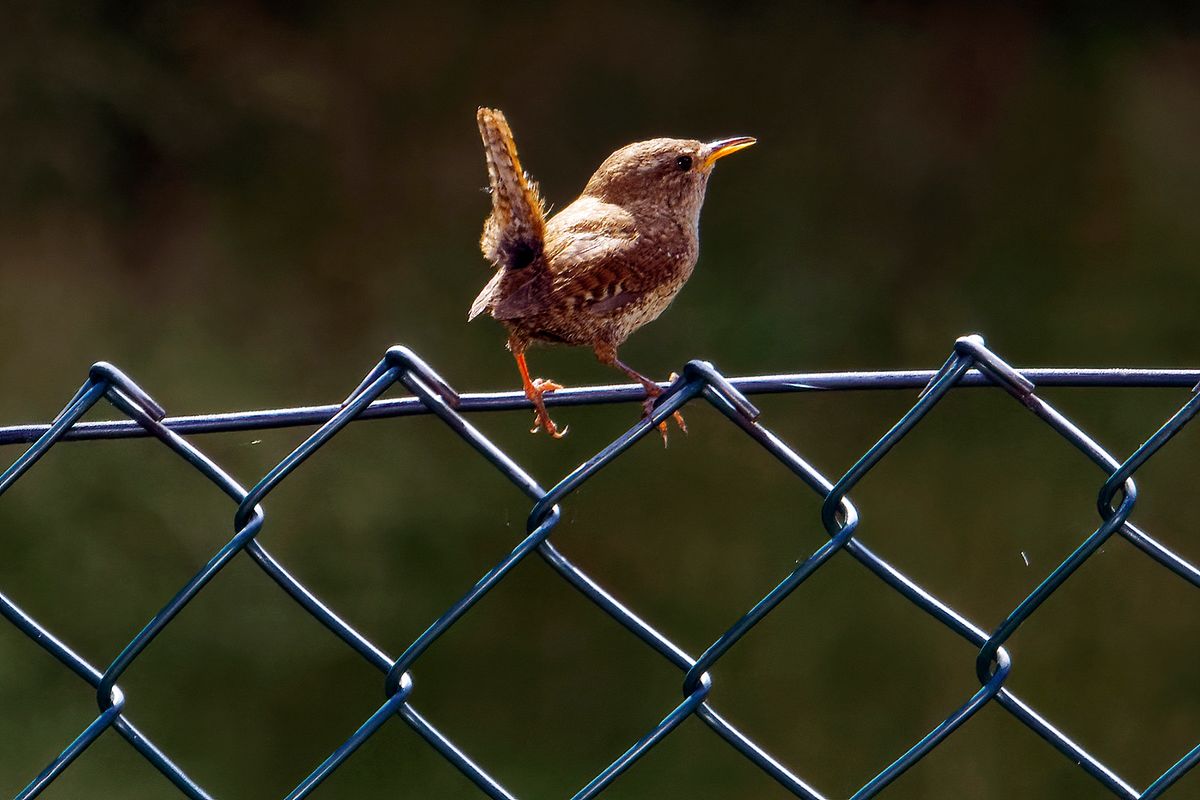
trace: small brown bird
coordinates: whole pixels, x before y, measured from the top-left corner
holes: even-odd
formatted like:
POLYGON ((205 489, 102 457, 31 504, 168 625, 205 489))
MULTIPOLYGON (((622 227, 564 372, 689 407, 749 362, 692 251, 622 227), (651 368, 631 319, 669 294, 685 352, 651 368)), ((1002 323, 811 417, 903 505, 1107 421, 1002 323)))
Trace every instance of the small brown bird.
MULTIPOLYGON (((538 189, 521 167, 511 131, 502 112, 480 107, 477 117, 486 155, 493 209, 485 224, 480 244, 484 255, 498 270, 471 305, 469 321, 486 311, 509 329, 508 347, 517 361, 525 393, 536 409, 534 433, 543 428, 555 439, 564 435, 547 414, 542 394, 563 388, 550 380, 530 378, 524 352, 532 341, 592 347, 600 362, 616 367, 646 387, 645 415, 649 415, 662 388, 618 359, 617 350, 632 332, 661 315, 693 272, 698 255, 698 218, 715 160, 756 143, 753 137, 737 137, 708 142, 663 138, 629 144, 610 155, 593 174, 579 198, 548 219, 538 189)), ((685 433, 682 415, 674 417, 685 433)), ((666 442, 666 422, 659 427, 666 442)))

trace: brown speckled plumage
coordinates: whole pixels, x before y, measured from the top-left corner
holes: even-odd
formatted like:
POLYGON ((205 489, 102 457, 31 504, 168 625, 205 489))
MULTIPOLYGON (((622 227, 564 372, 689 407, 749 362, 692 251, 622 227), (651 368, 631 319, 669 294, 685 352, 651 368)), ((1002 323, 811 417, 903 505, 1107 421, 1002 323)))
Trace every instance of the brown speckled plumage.
POLYGON ((554 437, 562 435, 545 411, 541 393, 560 388, 556 383, 529 379, 523 352, 534 341, 592 347, 600 361, 620 369, 647 387, 647 414, 660 390, 656 384, 617 360, 617 349, 633 331, 661 315, 690 276, 698 257, 698 220, 708 180, 715 160, 755 142, 747 136, 713 142, 661 138, 627 145, 610 155, 591 177, 579 198, 548 219, 536 186, 522 170, 510 128, 500 111, 480 108, 477 117, 487 160, 493 209, 484 226, 480 249, 498 270, 471 305, 469 320, 487 311, 509 330, 509 346, 518 362, 526 394, 538 409, 534 431, 544 427, 554 437))

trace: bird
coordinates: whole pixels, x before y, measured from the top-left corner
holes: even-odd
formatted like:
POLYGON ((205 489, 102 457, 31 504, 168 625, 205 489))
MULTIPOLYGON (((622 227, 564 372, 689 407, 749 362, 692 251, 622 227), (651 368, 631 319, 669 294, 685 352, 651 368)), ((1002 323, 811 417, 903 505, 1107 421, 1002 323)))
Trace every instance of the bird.
MULTIPOLYGON (((522 168, 510 126, 501 110, 479 107, 477 120, 485 152, 492 206, 479 243, 484 256, 497 270, 470 306, 468 322, 487 312, 508 330, 508 345, 520 373, 524 394, 536 409, 532 434, 544 429, 553 439, 566 435, 547 414, 543 394, 564 388, 550 379, 531 378, 524 352, 533 342, 590 347, 600 362, 620 370, 645 388, 644 417, 649 416, 663 388, 619 359, 618 349, 631 334, 663 313, 692 274, 699 254, 698 219, 715 161, 756 143, 754 137, 740 136, 706 142, 690 139, 659 138, 631 143, 613 152, 596 170, 577 199, 549 217, 537 185, 522 168)), ((686 434, 683 418, 677 411, 673 418, 686 434)), ((667 444, 666 420, 658 426, 667 444)))

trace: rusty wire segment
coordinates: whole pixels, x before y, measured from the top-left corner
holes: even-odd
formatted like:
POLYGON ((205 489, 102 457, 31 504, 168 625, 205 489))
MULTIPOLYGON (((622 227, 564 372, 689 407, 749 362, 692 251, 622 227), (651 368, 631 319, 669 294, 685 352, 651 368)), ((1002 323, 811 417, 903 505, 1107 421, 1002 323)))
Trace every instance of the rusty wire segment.
MULTIPOLYGON (((92 664, 0 593, 0 614, 94 689, 100 714, 16 796, 21 800, 36 797, 101 735, 111 729, 153 765, 184 797, 212 797, 128 718, 119 679, 142 652, 223 567, 236 557, 247 557, 318 622, 382 674, 386 700, 285 796, 289 800, 307 797, 384 724, 398 717, 490 798, 517 798, 416 709, 419 696, 410 670, 426 650, 522 561, 533 553, 607 615, 679 670, 683 698, 665 698, 661 721, 576 789, 565 787, 561 796, 579 800, 596 797, 689 717, 697 716, 720 738, 796 796, 816 800, 827 797, 727 721, 711 703, 712 670, 742 637, 834 556, 855 559, 897 593, 977 649, 978 688, 922 738, 865 782, 851 800, 874 797, 990 703, 996 703, 1090 776, 1109 795, 1127 800, 1159 798, 1200 760, 1200 744, 1139 791, 1005 687, 1013 663, 1003 645, 1074 572, 1113 535, 1122 536, 1159 565, 1193 586, 1200 586, 1200 570, 1128 522, 1138 494, 1133 475, 1200 411, 1200 395, 1194 395, 1124 461, 1114 457, 1037 394, 1039 386, 1194 386, 1200 378, 1195 370, 1016 370, 988 348, 979 336, 958 339, 946 363, 937 371, 787 375, 729 379, 707 362, 691 361, 658 401, 653 413, 551 487, 544 488, 467 421, 465 413, 527 407, 521 394, 461 395, 409 349, 393 347, 341 405, 173 418, 135 382, 110 364, 95 364, 80 390, 50 424, 0 427, 0 444, 33 443, 0 477, 0 496, 25 475, 50 448, 66 440, 154 436, 231 498, 235 533, 103 669, 92 664), (353 420, 432 413, 528 497, 531 507, 524 537, 397 657, 370 641, 313 594, 257 540, 268 519, 263 507, 273 490, 353 420), (697 655, 687 653, 629 607, 622 604, 555 546, 550 537, 571 494, 688 402, 707 402, 823 500, 819 521, 829 539, 697 655), (866 546, 857 535, 865 524, 849 498, 854 486, 955 387, 998 386, 1099 467, 1098 526, 1000 622, 981 627, 930 594, 866 546), (840 478, 829 480, 766 426, 748 396, 756 393, 909 388, 923 388, 912 408, 840 478), (249 489, 240 485, 185 435, 216 431, 272 428, 311 424, 321 426, 249 489), (127 417, 121 421, 83 423, 79 418, 103 399, 127 417), (383 400, 380 395, 399 383, 413 396, 383 400)), ((552 405, 641 400, 640 386, 570 389, 547 398, 552 405)))

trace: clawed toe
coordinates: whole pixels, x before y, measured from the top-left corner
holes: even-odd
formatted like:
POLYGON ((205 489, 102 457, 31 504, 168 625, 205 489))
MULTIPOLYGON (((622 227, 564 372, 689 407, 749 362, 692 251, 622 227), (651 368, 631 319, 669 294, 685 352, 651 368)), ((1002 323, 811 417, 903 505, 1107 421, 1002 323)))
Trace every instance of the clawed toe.
MULTIPOLYGON (((652 415, 657 397, 662 393, 660 388, 658 393, 648 395, 643 404, 644 411, 643 416, 644 420, 652 415)), ((679 411, 675 411, 672 416, 682 432, 686 435, 688 431, 686 424, 682 415, 679 411)), ((664 447, 668 447, 668 428, 667 421, 665 420, 657 425, 663 440, 664 447)))
POLYGON ((535 415, 534 426, 530 429, 530 433, 536 433, 540 430, 545 430, 552 438, 559 439, 567 434, 569 425, 559 429, 546 411, 542 395, 564 388, 561 384, 548 379, 537 378, 531 381, 532 391, 526 391, 527 396, 535 407, 535 415))
POLYGON ((543 394, 564 388, 560 385, 548 379, 531 379, 525 357, 523 343, 516 339, 510 337, 509 346, 512 352, 521 376, 525 395, 535 408, 535 416, 534 425, 530 432, 535 433, 543 429, 553 438, 560 439, 567 433, 567 427, 559 429, 550 417, 545 406, 543 394))
POLYGON ((530 429, 530 433, 535 434, 544 429, 552 438, 559 439, 564 437, 568 432, 570 426, 564 426, 560 430, 549 416, 539 413, 535 413, 534 426, 530 429))

